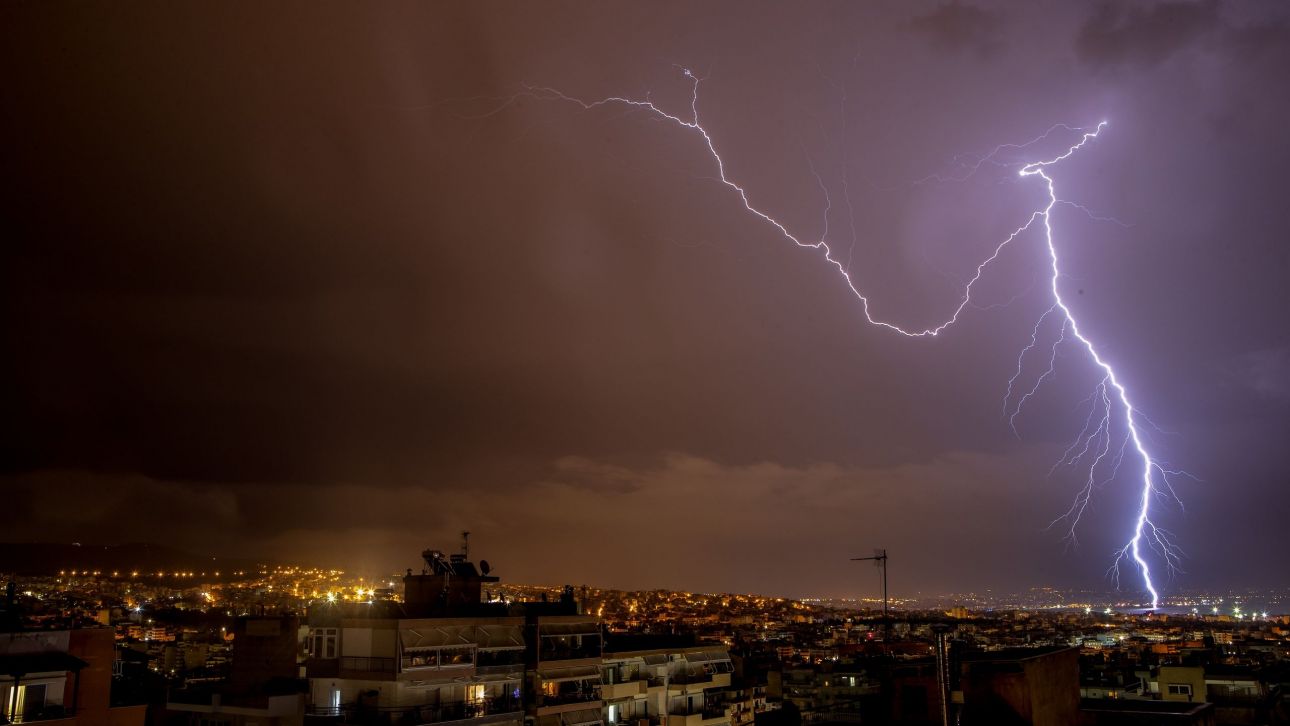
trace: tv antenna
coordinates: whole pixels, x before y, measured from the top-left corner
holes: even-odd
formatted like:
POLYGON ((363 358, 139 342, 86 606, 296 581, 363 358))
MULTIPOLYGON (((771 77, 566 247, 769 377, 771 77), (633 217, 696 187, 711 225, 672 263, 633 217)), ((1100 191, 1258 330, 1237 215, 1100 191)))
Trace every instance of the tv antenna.
POLYGON ((890 623, 888 615, 887 563, 888 557, 886 549, 874 548, 874 556, 850 558, 854 561, 873 561, 876 567, 880 568, 882 572, 883 610, 884 640, 884 649, 890 641, 890 623))

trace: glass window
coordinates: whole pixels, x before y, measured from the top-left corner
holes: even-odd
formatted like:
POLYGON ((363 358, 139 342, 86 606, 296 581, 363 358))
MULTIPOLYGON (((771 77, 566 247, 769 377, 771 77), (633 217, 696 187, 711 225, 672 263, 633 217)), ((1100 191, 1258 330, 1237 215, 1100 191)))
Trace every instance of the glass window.
POLYGON ((338 634, 338 628, 316 628, 311 631, 308 643, 308 653, 310 657, 332 659, 337 657, 338 634))
POLYGON ((437 649, 425 649, 421 650, 405 650, 402 659, 402 667, 405 669, 436 667, 439 665, 439 653, 437 649))
POLYGON ((440 656, 440 666, 448 666, 471 665, 474 663, 474 648, 468 647, 452 647, 441 649, 440 656))

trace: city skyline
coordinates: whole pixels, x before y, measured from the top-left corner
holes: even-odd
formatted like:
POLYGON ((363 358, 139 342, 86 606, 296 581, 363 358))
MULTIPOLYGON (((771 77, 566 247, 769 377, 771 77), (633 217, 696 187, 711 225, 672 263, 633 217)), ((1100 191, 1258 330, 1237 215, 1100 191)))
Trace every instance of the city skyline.
POLYGON ((14 111, 0 123, 16 146, 4 205, 16 233, 2 264, 8 338, 3 473, 11 540, 122 542, 147 538, 222 556, 330 562, 365 571, 466 530, 511 580, 828 597, 855 596, 871 573, 848 558, 889 548, 892 592, 1099 586, 1127 528, 1134 491, 1117 481, 1099 488, 1072 544, 1048 527, 1082 487, 1080 473, 1053 467, 1083 423, 1094 378, 1073 351, 1058 351, 1053 375, 1011 427, 1003 395, 1045 302, 1040 250, 1033 239, 1002 257, 957 326, 932 340, 900 340, 871 328, 835 272, 747 215, 693 137, 624 109, 580 109, 522 95, 535 84, 582 98, 641 97, 679 114, 697 106, 743 191, 793 229, 832 240, 880 316, 920 327, 941 319, 977 263, 1033 209, 1038 191, 1016 180, 1017 156, 981 169, 982 154, 1065 124, 1087 128, 1109 118, 1107 133, 1061 166, 1061 246, 1073 307, 1155 425, 1151 443, 1168 464, 1194 473, 1162 515, 1185 554, 1179 576, 1161 579, 1160 591, 1283 584, 1290 359, 1282 170, 1290 152, 1281 127, 1290 103, 1277 89, 1290 44, 1290 19, 1280 5, 1171 2, 1115 7, 1015 7, 997 4, 734 6, 328 9, 299 24, 285 9, 109 13, 71 23, 71 9, 5 8, 14 111), (684 67, 705 79, 696 100, 684 67))

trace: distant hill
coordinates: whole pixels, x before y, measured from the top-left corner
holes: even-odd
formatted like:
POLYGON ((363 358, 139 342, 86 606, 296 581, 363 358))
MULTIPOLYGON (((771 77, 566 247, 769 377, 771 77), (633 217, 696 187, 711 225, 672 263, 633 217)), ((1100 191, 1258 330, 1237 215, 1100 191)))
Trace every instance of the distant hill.
POLYGON ((52 575, 64 570, 85 570, 109 573, 113 571, 147 573, 181 571, 230 573, 235 570, 258 571, 258 565, 250 560, 222 558, 206 555, 198 555, 167 546, 147 543, 133 543, 118 545, 102 545, 63 543, 0 543, 0 571, 24 575, 52 575))

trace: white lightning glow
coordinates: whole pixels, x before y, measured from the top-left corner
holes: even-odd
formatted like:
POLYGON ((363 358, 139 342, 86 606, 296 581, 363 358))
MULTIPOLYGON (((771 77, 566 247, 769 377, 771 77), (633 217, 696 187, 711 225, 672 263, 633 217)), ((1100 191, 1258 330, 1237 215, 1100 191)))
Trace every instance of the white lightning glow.
POLYGON ((691 88, 688 118, 665 111, 651 100, 612 96, 589 102, 550 87, 528 86, 486 115, 499 112, 521 97, 572 103, 588 111, 609 106, 621 106, 645 112, 698 135, 716 167, 718 181, 735 192, 746 211, 764 221, 795 246, 821 251, 826 262, 833 266, 860 303, 867 322, 910 338, 935 337, 955 324, 972 302, 972 290, 990 265, 1017 239, 1041 222, 1043 240, 1049 259, 1052 304, 1035 324, 1030 341, 1018 357, 1017 371, 1009 381, 1003 408, 1014 431, 1021 408, 1054 373, 1060 347, 1069 340, 1078 342, 1102 377, 1089 398, 1091 409, 1081 432, 1053 468, 1088 461, 1086 481, 1067 512, 1052 523, 1068 522, 1070 541, 1096 487, 1114 478, 1130 445, 1140 462, 1136 515, 1130 539, 1115 553, 1110 572, 1119 583, 1120 565, 1128 558, 1137 568, 1154 609, 1159 604, 1159 593, 1146 557, 1148 549, 1157 552, 1167 568, 1176 569, 1182 554, 1169 532, 1153 523, 1151 504, 1158 495, 1177 499, 1167 477, 1184 473, 1166 469, 1151 454, 1139 425, 1150 421, 1136 409, 1115 370, 1086 335, 1060 291, 1062 278, 1051 213, 1060 204, 1083 210, 1090 218, 1120 224, 1117 220, 1098 216, 1081 206, 1058 198, 1050 169, 1082 149, 1108 126, 1105 120, 1092 129, 1056 124, 1034 139, 1021 144, 1002 144, 982 153, 959 156, 955 161, 959 173, 927 176, 913 183, 963 181, 986 165, 1012 166, 998 159, 1004 150, 1020 152, 1047 140, 1056 132, 1080 134, 1079 140, 1057 156, 1019 166, 1019 177, 1041 179, 1048 194, 1045 206, 1033 212, 979 263, 952 311, 938 323, 924 327, 903 325, 873 316, 869 297, 858 288, 847 264, 835 257, 828 240, 828 213, 832 205, 827 189, 812 165, 811 171, 824 194, 826 205, 824 231, 817 241, 796 235, 774 216, 753 204, 747 190, 727 176, 726 165, 711 134, 699 121, 698 92, 702 79, 687 69, 681 69, 691 88), (1044 320, 1055 315, 1060 319, 1060 327, 1050 350, 1048 367, 1028 390, 1010 406, 1026 355, 1038 345, 1044 320), (1110 454, 1118 442, 1118 454, 1110 454))

